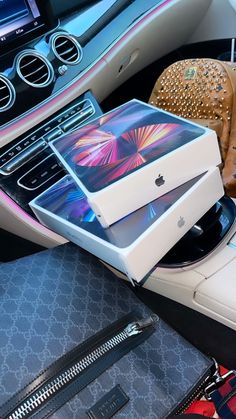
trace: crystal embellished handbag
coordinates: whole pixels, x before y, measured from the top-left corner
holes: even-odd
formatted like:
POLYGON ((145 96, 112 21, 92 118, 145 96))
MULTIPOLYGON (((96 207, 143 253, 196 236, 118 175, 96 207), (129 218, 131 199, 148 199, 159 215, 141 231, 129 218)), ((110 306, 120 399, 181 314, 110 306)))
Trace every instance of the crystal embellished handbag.
POLYGON ((236 197, 236 65, 229 63, 211 59, 189 59, 174 63, 165 70, 158 79, 151 94, 149 103, 153 105, 178 115, 215 130, 218 136, 221 153, 223 162, 222 175, 226 191, 231 197, 236 197))

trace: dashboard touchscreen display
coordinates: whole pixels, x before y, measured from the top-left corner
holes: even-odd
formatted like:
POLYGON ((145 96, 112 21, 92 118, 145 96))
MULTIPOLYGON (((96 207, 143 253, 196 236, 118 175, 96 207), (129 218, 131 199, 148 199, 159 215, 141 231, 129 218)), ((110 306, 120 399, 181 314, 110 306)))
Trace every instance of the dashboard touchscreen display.
POLYGON ((41 27, 45 25, 46 23, 43 17, 42 17, 36 0, 0 0, 0 48, 8 43, 16 40, 20 37, 41 27))

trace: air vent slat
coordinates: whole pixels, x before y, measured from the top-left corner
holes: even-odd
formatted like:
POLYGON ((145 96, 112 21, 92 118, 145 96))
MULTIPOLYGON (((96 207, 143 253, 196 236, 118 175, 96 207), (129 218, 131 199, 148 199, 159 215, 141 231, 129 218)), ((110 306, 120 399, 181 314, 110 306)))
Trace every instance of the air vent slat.
POLYGON ((28 62, 25 64, 21 64, 21 69, 22 69, 26 68, 32 64, 37 61, 37 58, 32 59, 34 60, 28 62))
POLYGON ((59 48, 63 46, 68 43, 68 39, 66 39, 66 40, 60 43, 57 43, 57 48, 59 48))
POLYGON ((40 77, 35 80, 34 79, 34 83, 38 83, 44 79, 48 78, 47 77, 47 73, 44 74, 44 75, 40 77))
POLYGON ((80 45, 74 37, 68 34, 56 33, 58 34, 53 35, 52 40, 52 48, 54 53, 59 60, 67 64, 73 65, 77 64, 81 61, 82 57, 82 50, 80 45))
POLYGON ((40 54, 33 52, 23 52, 18 58, 18 64, 17 68, 19 76, 28 84, 34 87, 44 87, 51 83, 53 76, 53 70, 50 64, 45 57, 40 54))
POLYGON ((32 75, 36 74, 42 70, 43 69, 45 69, 45 65, 42 65, 42 66, 30 73, 24 75, 25 78, 27 79, 31 77, 32 75))
POLYGON ((70 56, 70 60, 72 60, 76 58, 77 57, 77 53, 73 54, 75 55, 70 56))
POLYGON ((8 95, 2 98, 0 98, 0 102, 7 101, 5 100, 9 100, 10 95, 8 93, 8 95))
POLYGON ((64 57, 62 56, 66 55, 75 50, 74 46, 72 47, 67 50, 60 53, 61 56, 64 57))
POLYGON ((15 95, 15 90, 11 82, 4 76, 0 75, 0 112, 6 111, 7 110, 11 107, 13 106, 15 99, 16 93, 15 95))
POLYGON ((0 103, 3 102, 7 102, 9 99, 10 95, 8 95, 0 99, 0 103))

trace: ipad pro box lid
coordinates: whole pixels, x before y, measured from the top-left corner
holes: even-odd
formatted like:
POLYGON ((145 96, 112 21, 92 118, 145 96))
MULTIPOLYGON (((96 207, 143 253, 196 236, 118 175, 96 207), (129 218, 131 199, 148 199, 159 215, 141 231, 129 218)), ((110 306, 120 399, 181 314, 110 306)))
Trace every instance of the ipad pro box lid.
POLYGON ((221 160, 218 144, 215 132, 199 126, 166 112, 136 100, 132 100, 75 131, 54 141, 50 145, 66 169, 87 197, 89 204, 102 226, 106 227, 121 219, 141 207, 207 170, 211 167, 219 164, 221 160))

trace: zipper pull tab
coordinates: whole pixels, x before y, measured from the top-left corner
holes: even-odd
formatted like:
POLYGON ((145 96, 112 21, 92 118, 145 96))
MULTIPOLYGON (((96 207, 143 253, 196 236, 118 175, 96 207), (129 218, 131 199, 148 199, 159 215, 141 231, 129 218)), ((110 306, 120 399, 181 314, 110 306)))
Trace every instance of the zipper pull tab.
POLYGON ((141 333, 147 328, 151 326, 155 326, 155 324, 159 321, 159 317, 155 314, 154 314, 149 317, 149 318, 136 321, 136 322, 131 323, 127 326, 125 330, 129 337, 130 336, 136 335, 140 333, 141 333))

